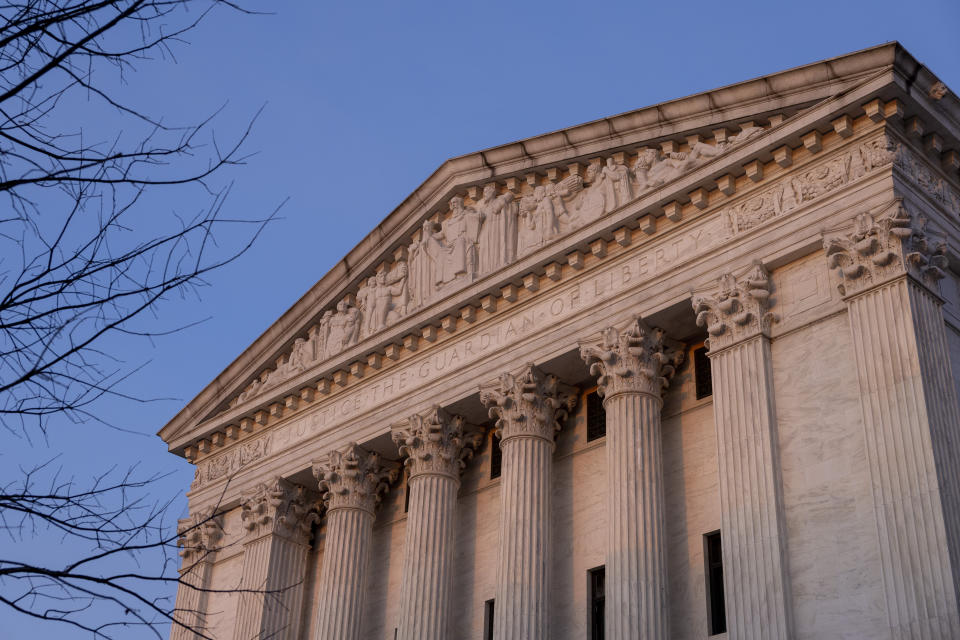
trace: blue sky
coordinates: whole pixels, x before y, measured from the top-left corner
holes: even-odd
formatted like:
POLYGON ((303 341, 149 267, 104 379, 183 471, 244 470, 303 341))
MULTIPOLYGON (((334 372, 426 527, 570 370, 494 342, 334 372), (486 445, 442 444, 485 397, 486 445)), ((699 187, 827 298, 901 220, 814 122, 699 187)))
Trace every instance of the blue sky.
MULTIPOLYGON (((175 122, 194 120, 227 103, 215 126, 229 140, 261 106, 265 106, 246 148, 256 153, 247 165, 222 176, 235 182, 226 210, 234 217, 260 217, 289 197, 281 216, 243 259, 215 274, 200 298, 172 299, 159 309, 157 322, 167 326, 209 317, 205 323, 154 341, 111 341, 130 367, 148 363, 125 387, 134 396, 175 398, 147 404, 106 400, 100 413, 133 434, 95 425, 53 424, 48 442, 17 440, 5 434, 0 464, 28 463, 61 454, 59 461, 81 479, 99 472, 106 464, 139 462, 144 473, 171 472, 152 492, 158 499, 184 492, 192 477, 192 467, 168 453, 154 433, 293 303, 446 158, 876 45, 896 39, 954 90, 960 90, 960 2, 949 0, 846 2, 634 2, 473 3, 260 3, 277 13, 254 17, 215 11, 171 58, 143 64, 118 88, 123 98, 175 122)), ((0 608, 0 617, 6 637, 71 637, 69 629, 38 628, 0 608)), ((191 194, 174 193, 150 201, 144 216, 191 211, 203 206, 191 194)))

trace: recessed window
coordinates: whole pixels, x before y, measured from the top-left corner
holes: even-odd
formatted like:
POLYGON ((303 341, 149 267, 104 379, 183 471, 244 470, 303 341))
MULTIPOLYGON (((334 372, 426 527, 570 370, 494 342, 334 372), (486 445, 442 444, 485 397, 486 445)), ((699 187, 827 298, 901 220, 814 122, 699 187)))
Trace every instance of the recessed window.
POLYGON ((604 621, 605 599, 604 593, 605 587, 605 567, 601 566, 588 571, 589 591, 589 618, 588 623, 590 640, 603 640, 604 636, 604 621))
POLYGON ((587 417, 587 442, 592 441, 606 436, 606 416, 603 402, 596 390, 586 395, 587 407, 586 411, 587 417))
POLYGON ((708 635, 714 635, 726 632, 725 603, 724 594, 722 548, 720 530, 704 535, 704 540, 708 618, 708 635))
POLYGON ((501 473, 502 457, 502 451, 500 446, 501 440, 496 434, 496 433, 492 431, 490 443, 490 477, 491 479, 500 477, 501 473))
POLYGON ((707 397, 712 396, 712 373, 710 360, 708 356, 706 346, 695 349, 693 353, 696 399, 701 399, 707 397))
POLYGON ((484 602, 484 627, 483 636, 484 640, 493 640, 493 631, 495 607, 495 599, 491 599, 484 602))

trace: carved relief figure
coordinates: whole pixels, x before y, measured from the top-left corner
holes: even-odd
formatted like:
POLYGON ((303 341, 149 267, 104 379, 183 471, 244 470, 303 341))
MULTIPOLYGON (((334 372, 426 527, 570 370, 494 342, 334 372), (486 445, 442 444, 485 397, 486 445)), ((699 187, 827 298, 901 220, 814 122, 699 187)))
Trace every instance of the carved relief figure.
POLYGON ((407 264, 401 260, 392 272, 382 271, 374 278, 370 290, 372 294, 370 298, 369 309, 365 316, 367 331, 368 335, 383 329, 391 322, 405 314, 407 305, 407 289, 406 285, 407 271, 407 264))
POLYGON ((436 281, 434 277, 433 260, 428 254, 427 247, 434 237, 434 223, 426 219, 422 224, 420 238, 415 238, 408 248, 409 271, 408 276, 408 289, 413 305, 420 307, 424 306, 432 300, 436 281))
POLYGON ((604 179, 602 175, 600 166, 592 163, 587 167, 583 181, 587 186, 584 190, 577 208, 579 221, 584 224, 602 216, 606 210, 606 199, 604 185, 604 179))
POLYGON ((345 298, 338 303, 336 312, 330 319, 329 331, 325 347, 325 357, 329 358, 357 342, 359 338, 361 319, 360 310, 350 304, 349 299, 345 298))
POLYGON ((631 201, 633 197, 630 173, 627 167, 616 162, 613 157, 608 157, 602 171, 606 205, 605 212, 609 212, 631 201))
POLYGON ((482 197, 474 206, 482 217, 482 223, 479 239, 479 272, 485 274, 511 263, 516 258, 518 209, 512 192, 508 191, 497 197, 495 185, 489 184, 484 187, 482 197))

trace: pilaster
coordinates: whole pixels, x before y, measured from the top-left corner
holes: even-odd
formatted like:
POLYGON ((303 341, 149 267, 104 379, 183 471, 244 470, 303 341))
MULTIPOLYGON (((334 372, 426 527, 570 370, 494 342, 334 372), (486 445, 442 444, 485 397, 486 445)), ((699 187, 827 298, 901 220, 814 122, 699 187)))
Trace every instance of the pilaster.
POLYGON ((234 639, 239 640, 261 637, 295 640, 299 639, 304 577, 311 527, 318 519, 317 505, 304 488, 278 477, 267 483, 262 483, 245 495, 241 504, 241 520, 245 530, 242 580, 235 625, 234 639))
POLYGON ((316 640, 359 640, 361 627, 362 605, 375 510, 383 494, 398 475, 399 465, 381 460, 377 454, 366 450, 352 442, 342 451, 333 451, 323 460, 314 464, 313 469, 326 505, 326 538, 318 590, 318 619, 316 640))
POLYGON ((776 317, 772 311, 770 276, 760 264, 741 274, 723 273, 715 287, 694 296, 693 303, 698 325, 707 328, 709 355, 711 360, 715 425, 717 435, 722 544, 727 627, 730 640, 784 640, 792 637, 792 614, 788 579, 782 484, 779 460, 769 330, 776 317))
POLYGON ((223 533, 221 517, 209 511, 199 511, 186 518, 178 521, 178 544, 182 561, 179 584, 175 604, 174 621, 171 627, 171 640, 189 640, 202 637, 206 627, 207 604, 214 557, 223 533))
POLYGON ((407 424, 394 429, 392 434, 408 470, 409 501, 407 515, 405 551, 400 598, 401 615, 398 630, 399 640, 444 640, 449 637, 449 628, 456 500, 462 469, 482 438, 482 431, 466 423, 461 416, 451 415, 436 405, 425 414, 412 415, 407 424))
POLYGON ((952 377, 938 285, 947 265, 946 247, 927 232, 925 219, 910 214, 899 199, 875 213, 860 213, 847 229, 837 230, 823 241, 827 257, 847 304, 858 373, 867 457, 871 475, 887 615, 893 637, 927 639, 960 638, 958 611, 958 568, 960 464, 957 431, 960 419, 952 377))
POLYGON ((598 376, 598 392, 604 399, 607 420, 606 443, 609 523, 605 569, 605 637, 614 640, 665 640, 669 638, 668 583, 666 559, 661 431, 661 394, 683 358, 683 350, 665 345, 663 330, 649 327, 637 317, 621 331, 611 326, 603 331, 599 343, 580 344, 581 357, 590 365, 591 374, 598 376))
POLYGON ((500 544, 498 559, 494 636, 499 640, 546 640, 550 638, 549 623, 551 496, 552 459, 555 432, 560 429, 560 422, 576 404, 576 394, 552 375, 545 374, 532 364, 527 364, 519 374, 503 373, 496 385, 481 390, 481 400, 489 409, 490 415, 497 418, 496 426, 502 449, 500 544))

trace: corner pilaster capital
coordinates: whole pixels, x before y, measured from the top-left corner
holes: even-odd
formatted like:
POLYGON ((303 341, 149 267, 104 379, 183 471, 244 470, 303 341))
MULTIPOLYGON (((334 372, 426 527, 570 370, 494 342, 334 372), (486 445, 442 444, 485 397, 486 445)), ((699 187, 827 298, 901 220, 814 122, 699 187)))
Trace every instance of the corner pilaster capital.
POLYGON ((840 293, 848 298, 902 276, 908 276, 940 297, 939 281, 944 277, 948 263, 946 244, 928 232, 926 218, 908 211, 900 197, 873 213, 861 212, 849 223, 825 235, 823 243, 829 267, 835 272, 840 293))
POLYGON ((303 545, 308 543, 312 525, 319 520, 319 506, 303 486, 295 485, 277 476, 271 481, 259 484, 243 497, 241 504, 241 522, 246 532, 246 542, 251 542, 265 536, 275 535, 303 545))
POLYGON ((521 436, 537 437, 553 443, 555 433, 560 430, 562 421, 576 405, 577 399, 576 389, 560 382, 556 376, 545 373, 529 362, 519 373, 503 372, 497 381, 481 388, 481 400, 488 408, 490 417, 496 418, 496 432, 502 441, 521 436))
POLYGON ((468 460, 482 440, 483 433, 481 428, 468 424, 462 416, 450 414, 439 406, 435 406, 425 413, 412 415, 405 424, 394 427, 392 431, 392 438, 399 448, 400 455, 405 456, 404 464, 408 468, 410 479, 421 475, 436 474, 447 476, 457 481, 468 460))
POLYGON ((697 325, 706 328, 709 337, 705 343, 711 354, 735 344, 760 335, 769 337, 771 325, 779 319, 771 310, 774 302, 771 298, 772 286, 770 275, 762 264, 757 263, 741 274, 729 272, 722 274, 715 285, 708 289, 695 292, 692 299, 697 325))
POLYGON ((210 509, 201 509, 178 521, 177 531, 178 535, 177 545, 185 566, 204 560, 209 560, 212 553, 216 552, 224 535, 222 515, 216 514, 210 509))
POLYGON ((603 330, 599 342, 580 343, 580 355, 589 366, 592 375, 598 376, 598 392, 605 399, 621 393, 637 393, 651 395, 661 400, 662 390, 667 388, 678 366, 683 362, 684 350, 679 343, 671 343, 661 328, 650 328, 638 315, 623 330, 611 326, 603 330))
POLYGON ((399 475, 399 464, 382 460, 378 454, 368 451, 356 443, 350 443, 344 450, 330 452, 325 458, 313 464, 313 472, 318 481, 320 490, 323 494, 322 499, 328 511, 339 509, 360 509, 373 515, 383 495, 399 475))

